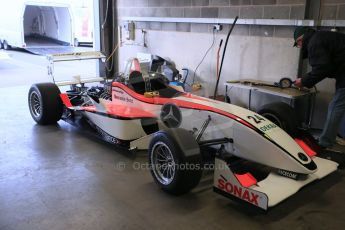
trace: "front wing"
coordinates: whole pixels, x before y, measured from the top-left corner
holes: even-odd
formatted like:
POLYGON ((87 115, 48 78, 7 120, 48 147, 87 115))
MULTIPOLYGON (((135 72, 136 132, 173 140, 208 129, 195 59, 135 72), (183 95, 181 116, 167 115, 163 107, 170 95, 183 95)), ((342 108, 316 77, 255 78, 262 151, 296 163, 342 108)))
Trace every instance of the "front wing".
POLYGON ((296 180, 282 176, 272 171, 264 180, 257 182, 253 176, 249 173, 242 175, 238 175, 233 172, 227 162, 219 158, 215 159, 214 187, 214 191, 228 197, 230 196, 239 199, 262 209, 266 210, 270 207, 273 207, 297 192, 306 185, 316 180, 321 179, 338 169, 338 164, 335 162, 317 157, 313 157, 314 162, 317 164, 318 169, 315 173, 307 175, 303 180, 296 180))

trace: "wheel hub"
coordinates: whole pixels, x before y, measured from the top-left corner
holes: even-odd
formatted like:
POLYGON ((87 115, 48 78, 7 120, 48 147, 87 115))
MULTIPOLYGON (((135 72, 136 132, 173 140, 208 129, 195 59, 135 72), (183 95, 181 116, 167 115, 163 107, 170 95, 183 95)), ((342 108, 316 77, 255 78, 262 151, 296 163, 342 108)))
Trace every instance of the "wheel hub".
POLYGON ((176 167, 174 159, 172 153, 170 149, 165 143, 161 142, 157 142, 153 147, 152 149, 153 153, 151 155, 152 169, 157 180, 161 183, 165 185, 166 185, 170 184, 173 180, 175 175, 176 167))
POLYGON ((42 107, 41 106, 41 102, 39 96, 36 92, 32 92, 30 95, 30 109, 34 117, 36 117, 36 118, 40 116, 42 111, 41 112, 42 107))

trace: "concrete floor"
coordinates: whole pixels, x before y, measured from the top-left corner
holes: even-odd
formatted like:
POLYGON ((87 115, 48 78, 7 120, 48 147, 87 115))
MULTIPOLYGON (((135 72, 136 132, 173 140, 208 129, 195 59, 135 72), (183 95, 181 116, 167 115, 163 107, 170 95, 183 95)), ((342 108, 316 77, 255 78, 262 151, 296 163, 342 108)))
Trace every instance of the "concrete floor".
MULTIPOLYGON (((212 192, 212 179, 210 173, 204 176, 201 184, 189 194, 178 197, 168 195, 157 189, 148 170, 135 170, 136 164, 146 162, 146 154, 141 153, 136 155, 120 151, 110 145, 95 139, 61 121, 55 126, 37 126, 30 117, 27 105, 27 94, 29 85, 11 87, 9 82, 5 87, 0 85, 0 97, 2 101, 0 118, 0 230, 26 229, 140 229, 289 229, 344 229, 345 221, 345 178, 345 173, 341 170, 316 183, 307 186, 297 194, 266 213, 260 212, 229 200, 212 192)), ((0 69, 0 77, 4 70, 0 69)), ((14 79, 21 77, 12 75, 14 79)))

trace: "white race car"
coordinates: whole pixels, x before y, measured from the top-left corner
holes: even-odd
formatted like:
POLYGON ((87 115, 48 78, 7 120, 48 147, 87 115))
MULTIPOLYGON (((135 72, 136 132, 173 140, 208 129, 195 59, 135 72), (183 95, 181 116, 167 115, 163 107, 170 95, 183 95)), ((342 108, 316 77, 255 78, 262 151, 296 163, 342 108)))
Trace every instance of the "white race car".
POLYGON ((279 127, 264 117, 252 111, 230 104, 179 91, 169 86, 168 82, 162 74, 153 72, 146 74, 133 70, 127 78, 118 78, 114 81, 104 83, 100 86, 86 87, 83 81, 71 83, 71 90, 61 93, 57 85, 52 83, 35 84, 30 89, 28 99, 31 115, 36 122, 43 125, 55 123, 61 119, 96 133, 105 140, 128 149, 147 149, 153 178, 164 191, 175 194, 183 194, 196 187, 201 177, 205 159, 211 156, 214 160, 214 191, 224 195, 234 197, 264 209, 275 205, 297 192, 300 188, 337 170, 338 164, 330 160, 319 158, 303 142, 295 140, 279 127))

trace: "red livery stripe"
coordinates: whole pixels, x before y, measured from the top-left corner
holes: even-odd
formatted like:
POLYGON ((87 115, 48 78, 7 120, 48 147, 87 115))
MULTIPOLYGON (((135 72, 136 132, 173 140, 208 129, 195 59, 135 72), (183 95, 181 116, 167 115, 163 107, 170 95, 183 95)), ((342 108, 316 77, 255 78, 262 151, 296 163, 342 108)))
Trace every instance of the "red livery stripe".
MULTIPOLYGON (((151 98, 147 98, 140 94, 138 94, 126 86, 122 84, 117 82, 113 82, 112 85, 114 87, 119 87, 131 96, 136 99, 146 103, 153 104, 163 105, 167 103, 173 103, 180 107, 185 108, 201 110, 209 111, 217 113, 228 117, 235 120, 252 129, 256 130, 256 128, 247 122, 233 114, 224 111, 213 107, 209 106, 202 105, 197 103, 178 100, 171 98, 163 98, 157 97, 151 98)), ((199 99, 199 97, 195 96, 194 99, 199 99)), ((205 99, 213 102, 213 100, 205 99)), ((189 94, 184 94, 185 96, 189 94)))
POLYGON ((316 156, 316 152, 311 149, 304 141, 296 138, 295 140, 298 145, 302 148, 309 157, 313 157, 316 156))
POLYGON ((235 174, 235 175, 237 179, 240 183, 242 186, 247 188, 257 184, 257 180, 256 179, 252 174, 248 172, 249 173, 241 174, 243 175, 237 174, 235 174))

